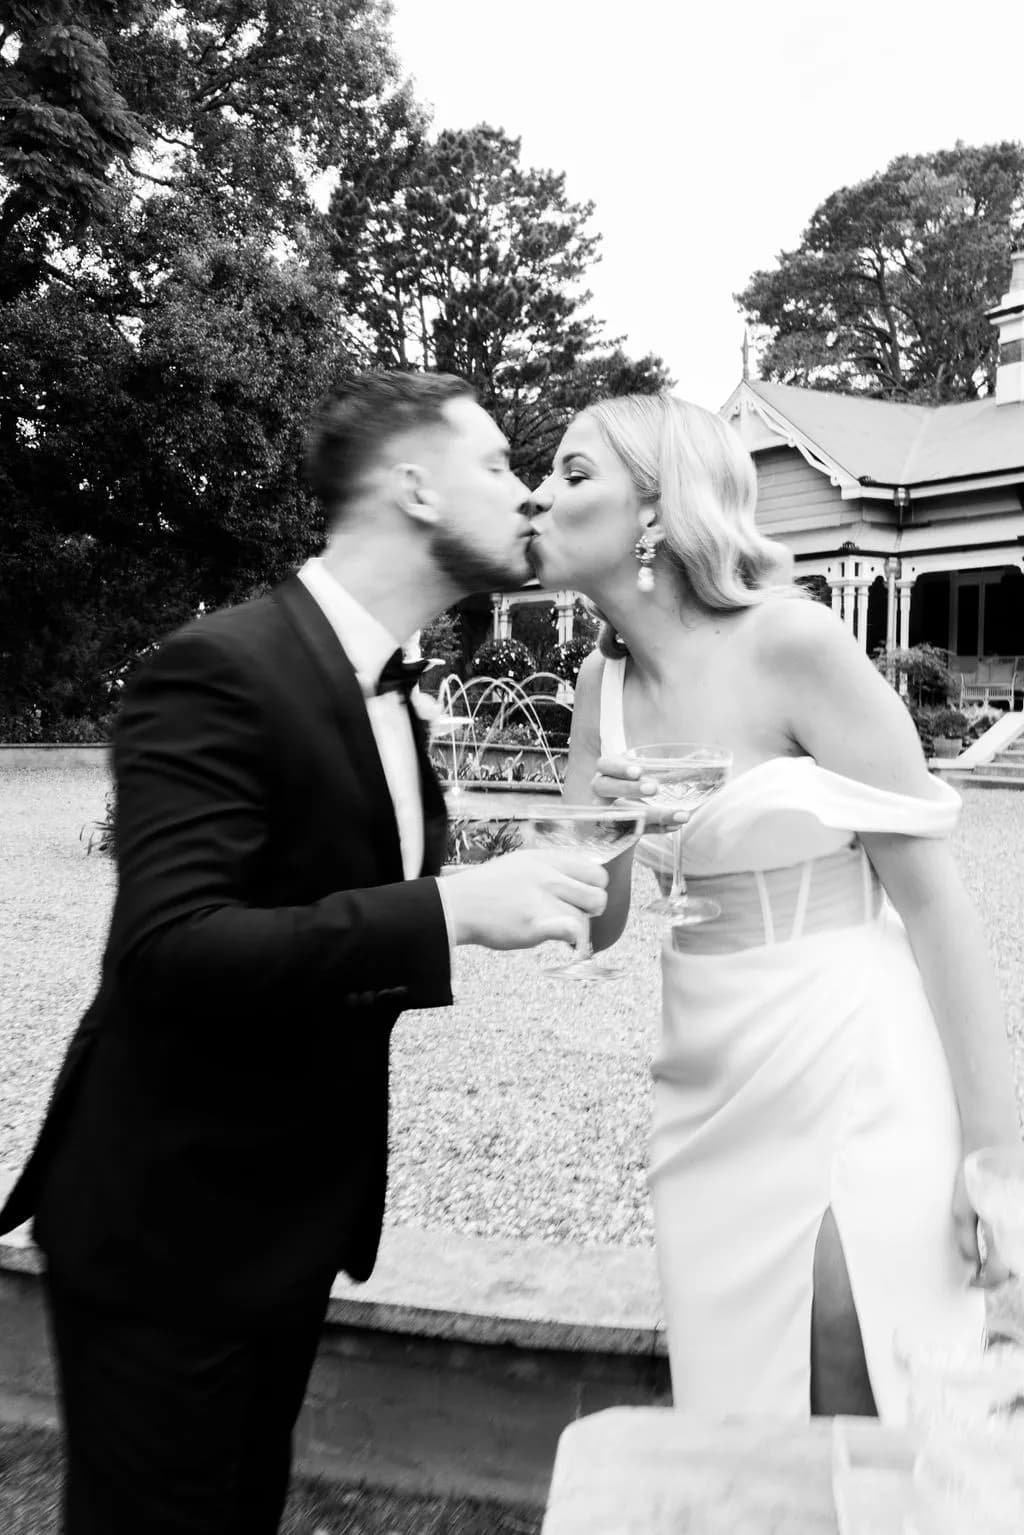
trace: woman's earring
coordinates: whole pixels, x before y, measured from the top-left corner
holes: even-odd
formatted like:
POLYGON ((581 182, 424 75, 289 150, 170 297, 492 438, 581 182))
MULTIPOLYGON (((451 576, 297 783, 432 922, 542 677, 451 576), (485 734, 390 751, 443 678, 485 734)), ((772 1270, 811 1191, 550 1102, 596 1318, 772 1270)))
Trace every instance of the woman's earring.
POLYGON ((640 592, 647 593, 653 591, 655 582, 653 566, 660 538, 647 529, 638 539, 633 549, 638 563, 637 587, 640 592))

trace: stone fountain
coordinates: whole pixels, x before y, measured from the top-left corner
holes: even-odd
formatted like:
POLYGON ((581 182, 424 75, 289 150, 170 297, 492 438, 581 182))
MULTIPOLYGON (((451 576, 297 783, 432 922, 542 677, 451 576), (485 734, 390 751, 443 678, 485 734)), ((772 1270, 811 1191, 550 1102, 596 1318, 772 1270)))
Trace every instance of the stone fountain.
POLYGON ((438 694, 439 717, 432 722, 431 747, 440 752, 449 786, 449 798, 457 797, 469 783, 475 789, 487 786, 525 788, 540 792, 557 791, 564 769, 566 750, 550 746, 536 706, 557 705, 564 709, 567 728, 572 714, 571 689, 553 673, 533 673, 521 683, 507 677, 476 677, 466 682, 454 675, 443 678, 438 694), (518 727, 522 738, 509 745, 503 738, 512 726, 518 727), (529 772, 533 780, 525 784, 515 781, 529 772))

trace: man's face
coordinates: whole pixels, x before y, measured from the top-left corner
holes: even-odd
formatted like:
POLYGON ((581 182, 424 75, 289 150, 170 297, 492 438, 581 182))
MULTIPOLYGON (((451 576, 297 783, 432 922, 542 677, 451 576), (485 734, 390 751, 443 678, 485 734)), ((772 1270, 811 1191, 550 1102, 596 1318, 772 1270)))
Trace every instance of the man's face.
POLYGON ((466 594, 493 589, 515 589, 534 575, 527 557, 532 531, 529 520, 530 500, 527 488, 510 469, 508 443, 496 424, 477 403, 467 397, 451 400, 443 409, 451 431, 441 435, 432 469, 433 488, 439 498, 438 517, 433 533, 433 552, 439 566, 466 594))

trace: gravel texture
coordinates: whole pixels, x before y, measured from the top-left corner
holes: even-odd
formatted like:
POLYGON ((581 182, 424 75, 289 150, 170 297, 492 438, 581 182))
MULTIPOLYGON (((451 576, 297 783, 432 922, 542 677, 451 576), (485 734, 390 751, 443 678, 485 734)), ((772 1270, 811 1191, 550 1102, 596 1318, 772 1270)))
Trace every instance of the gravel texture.
MULTIPOLYGON (((618 983, 580 989, 541 974, 541 964, 562 948, 500 955, 466 947, 456 955, 455 1008, 405 1014, 394 1034, 392 1153, 388 1221, 490 1236, 585 1243, 650 1244, 652 1235, 644 1173, 649 1106, 648 1064, 658 1025, 660 923, 637 912, 654 886, 639 872, 634 912, 614 956, 628 971, 618 983)), ((0 1165, 16 1168, 32 1144, 65 1043, 94 991, 114 882, 113 864, 78 840, 83 825, 102 815, 106 778, 100 766, 63 768, 0 767, 0 1165)), ((954 847, 990 938, 1012 1040, 1019 1094, 1024 1083, 1024 791, 967 789, 954 847)))

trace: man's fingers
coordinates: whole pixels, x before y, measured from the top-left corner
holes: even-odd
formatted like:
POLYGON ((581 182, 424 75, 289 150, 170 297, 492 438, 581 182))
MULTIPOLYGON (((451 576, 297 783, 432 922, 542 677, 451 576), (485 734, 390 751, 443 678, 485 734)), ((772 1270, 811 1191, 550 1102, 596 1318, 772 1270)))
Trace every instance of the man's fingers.
POLYGON ((589 920, 571 907, 563 906, 560 912, 552 918, 550 928, 545 935, 545 940, 566 942, 576 949, 582 948, 589 939, 589 920))
POLYGON ((546 850, 538 850, 537 856, 552 868, 577 883, 598 887, 601 891, 607 886, 608 876, 606 868, 595 858, 586 854, 569 850, 546 850))
POLYGON ((560 897, 590 917, 597 916, 604 912, 607 902, 607 892, 605 887, 570 879, 559 890, 560 897))

